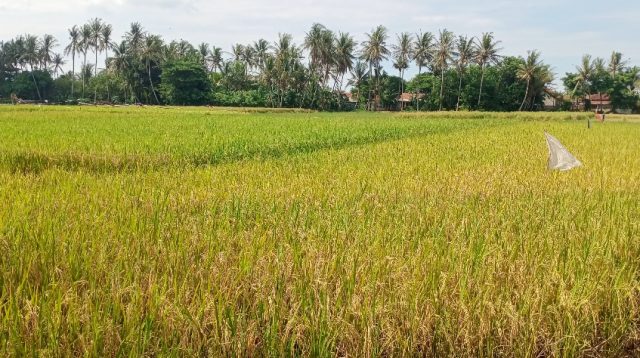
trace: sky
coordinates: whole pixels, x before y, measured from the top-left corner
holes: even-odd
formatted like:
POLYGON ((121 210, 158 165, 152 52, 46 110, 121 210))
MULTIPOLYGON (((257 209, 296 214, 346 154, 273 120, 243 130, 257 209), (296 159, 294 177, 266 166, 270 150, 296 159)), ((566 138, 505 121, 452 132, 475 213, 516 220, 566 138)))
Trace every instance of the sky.
MULTIPOLYGON (((557 76, 556 85, 565 73, 574 70, 582 55, 587 53, 608 59, 613 50, 620 51, 631 64, 640 65, 640 1, 633 0, 583 1, 547 0, 526 1, 520 0, 499 0, 493 1, 471 0, 446 1, 420 0, 321 0, 210 0, 0 0, 0 40, 8 40, 19 34, 29 33, 39 35, 47 33, 55 36, 61 45, 55 50, 60 52, 67 43, 67 29, 76 24, 83 24, 95 16, 113 25, 115 38, 119 39, 127 30, 131 22, 140 22, 146 31, 161 35, 165 40, 184 39, 196 45, 204 41, 228 51, 233 43, 250 43, 262 37, 273 42, 280 33, 291 33, 299 44, 313 23, 318 22, 333 30, 351 33, 358 41, 363 41, 366 33, 379 24, 386 26, 391 36, 388 42, 393 43, 397 33, 428 31, 435 33, 445 28, 461 35, 478 36, 485 32, 493 32, 501 44, 503 55, 525 56, 528 50, 540 50, 545 62, 551 64, 557 76)), ((408 74, 416 73, 414 67, 408 74)), ((388 72, 393 73, 393 68, 387 68, 388 72)))

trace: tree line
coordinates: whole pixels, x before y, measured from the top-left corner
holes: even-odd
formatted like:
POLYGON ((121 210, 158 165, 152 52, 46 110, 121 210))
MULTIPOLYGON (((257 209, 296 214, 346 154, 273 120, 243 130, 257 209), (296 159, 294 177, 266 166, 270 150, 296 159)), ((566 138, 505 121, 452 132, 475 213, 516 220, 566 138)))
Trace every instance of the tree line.
POLYGON ((613 51, 608 62, 602 58, 594 58, 588 54, 583 56, 580 65, 576 66, 576 71, 571 73, 567 73, 563 80, 565 88, 568 90, 571 97, 577 99, 583 99, 583 104, 586 109, 590 109, 589 97, 593 94, 606 95, 610 98, 613 108, 619 109, 638 110, 640 83, 640 67, 634 66, 629 66, 628 60, 625 60, 623 54, 613 51))
MULTIPOLYGON (((22 35, 0 44, 0 96, 6 98, 13 94, 24 99, 70 103, 83 102, 247 106, 310 108, 324 110, 379 109, 446 110, 484 110, 503 111, 540 109, 554 77, 551 67, 543 62, 539 51, 529 51, 526 57, 503 56, 499 41, 490 32, 474 37, 455 34, 445 29, 437 32, 401 33, 392 37, 384 26, 377 26, 365 35, 365 41, 358 43, 351 34, 329 29, 321 24, 313 24, 299 45, 290 34, 280 34, 274 42, 261 39, 249 44, 236 44, 228 51, 203 43, 196 46, 184 40, 167 42, 161 36, 147 32, 139 23, 133 23, 118 43, 112 36, 112 26, 97 18, 83 25, 68 28, 68 38, 63 46, 52 36, 22 35), (418 69, 416 77, 405 79, 406 72, 413 65, 418 69), (72 68, 67 72, 62 71, 65 65, 72 68), (54 52, 60 46, 63 53, 54 52)), ((599 59, 579 68, 576 74, 568 74, 563 80, 573 97, 585 96, 596 89, 613 94, 624 91, 625 99, 616 102, 626 106, 637 105, 637 67, 628 67, 618 52, 620 58, 606 87, 600 78, 604 64, 599 59)))

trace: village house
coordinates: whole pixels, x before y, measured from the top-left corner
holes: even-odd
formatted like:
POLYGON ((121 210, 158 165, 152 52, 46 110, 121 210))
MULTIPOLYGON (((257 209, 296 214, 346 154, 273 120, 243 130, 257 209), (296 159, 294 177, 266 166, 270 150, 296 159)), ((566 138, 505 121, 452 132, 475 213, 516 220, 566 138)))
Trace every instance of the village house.
POLYGON ((609 112, 613 110, 611 98, 608 94, 593 94, 588 96, 587 97, 590 102, 592 110, 596 110, 600 109, 609 112))
POLYGON ((398 109, 400 110, 405 108, 408 106, 415 105, 416 99, 422 99, 426 96, 422 93, 418 94, 414 93, 409 93, 405 92, 400 95, 397 99, 398 105, 398 109))
POLYGON ((574 101, 572 105, 572 110, 584 111, 585 110, 591 110, 595 111, 601 109, 606 112, 611 112, 613 108, 611 99, 609 94, 594 94, 588 95, 583 98, 579 98, 574 101))
POLYGON ((543 110, 548 111, 553 111, 561 109, 564 101, 562 94, 561 94, 549 89, 544 89, 543 106, 543 110))
MULTIPOLYGON (((418 94, 405 92, 396 98, 397 103, 397 107, 393 109, 393 106, 390 108, 382 106, 380 97, 377 95, 374 97, 372 102, 376 104, 376 110, 401 110, 410 106, 415 105, 416 99, 422 99, 426 96, 423 94, 418 94)), ((353 93, 349 92, 345 92, 344 95, 347 99, 349 103, 355 106, 356 103, 358 103, 357 95, 353 93)))

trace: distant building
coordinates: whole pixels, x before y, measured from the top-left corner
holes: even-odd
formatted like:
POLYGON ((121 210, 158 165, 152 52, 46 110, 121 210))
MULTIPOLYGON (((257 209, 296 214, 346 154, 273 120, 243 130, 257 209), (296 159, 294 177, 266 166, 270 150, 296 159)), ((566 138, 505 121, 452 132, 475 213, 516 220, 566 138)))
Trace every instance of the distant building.
POLYGON ((357 103, 358 101, 357 96, 354 94, 350 92, 345 92, 344 94, 347 98, 348 102, 353 103, 357 103))
POLYGON ((586 97, 590 102, 592 111, 593 110, 601 109, 605 111, 612 111, 612 102, 610 96, 607 94, 592 94, 586 97))
POLYGON ((398 109, 402 109, 412 104, 415 104, 417 98, 418 99, 422 99, 426 96, 422 93, 418 94, 414 93, 409 93, 405 92, 400 95, 397 99, 398 105, 398 109))
POLYGON ((607 94, 598 93, 600 94, 594 94, 588 95, 583 98, 578 98, 573 102, 572 109, 580 111, 589 110, 595 111, 601 109, 606 112, 612 111, 612 104, 610 96, 607 94))
MULTIPOLYGON (((397 107, 394 108, 392 103, 390 107, 388 106, 383 106, 381 99, 379 95, 374 95, 370 104, 374 109, 379 111, 384 110, 400 110, 409 106, 415 104, 416 99, 422 99, 426 96, 424 94, 420 94, 410 93, 404 92, 396 99, 397 103, 397 107)), ((355 105, 358 101, 358 96, 351 92, 344 92, 343 94, 346 98, 349 104, 355 105)), ((365 100, 360 102, 360 104, 366 104, 366 97, 365 100)))
POLYGON ((564 100, 563 95, 554 91, 549 89, 544 89, 543 106, 543 110, 547 111, 561 110, 564 100))
POLYGON ((356 109, 357 101, 357 97, 350 92, 340 92, 341 97, 341 101, 339 105, 341 108, 345 109, 352 110, 356 109))

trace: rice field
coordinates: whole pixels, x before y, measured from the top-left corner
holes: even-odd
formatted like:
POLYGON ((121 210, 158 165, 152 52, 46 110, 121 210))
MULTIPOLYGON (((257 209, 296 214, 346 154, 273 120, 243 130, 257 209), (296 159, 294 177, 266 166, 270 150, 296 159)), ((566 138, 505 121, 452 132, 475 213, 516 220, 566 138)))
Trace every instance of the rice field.
POLYGON ((640 356, 640 122, 623 119, 594 124, 590 131, 582 114, 396 113, 304 113, 193 108, 0 107, 0 356, 589 356, 640 356), (544 130, 554 134, 585 166, 566 173, 547 172, 544 130))

